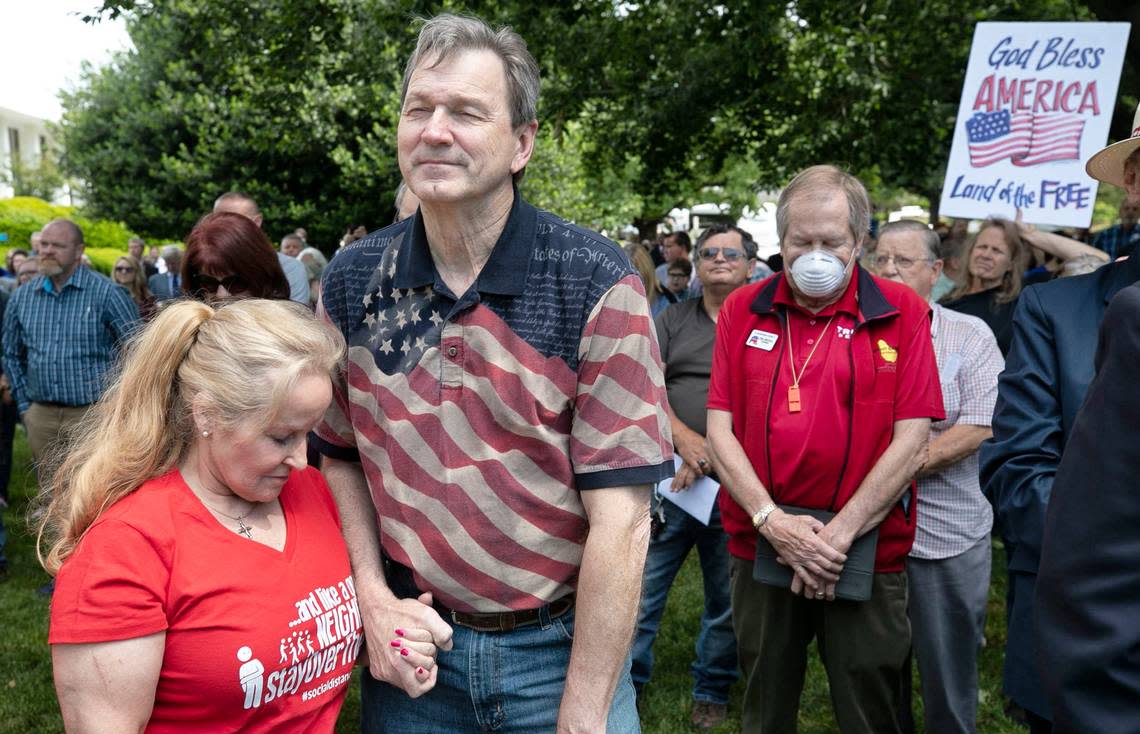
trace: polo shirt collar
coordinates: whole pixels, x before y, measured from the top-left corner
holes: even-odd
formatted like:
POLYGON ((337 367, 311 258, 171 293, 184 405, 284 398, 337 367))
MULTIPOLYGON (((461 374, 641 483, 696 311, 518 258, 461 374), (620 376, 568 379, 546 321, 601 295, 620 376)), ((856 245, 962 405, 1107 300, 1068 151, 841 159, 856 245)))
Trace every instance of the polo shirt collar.
MULTIPOLYGON (((871 276, 856 262, 851 282, 840 300, 820 312, 821 315, 828 315, 837 311, 843 311, 863 320, 872 320, 897 313, 897 308, 888 301, 871 276)), ((750 309, 754 313, 761 314, 773 312, 777 304, 789 307, 799 308, 786 281, 788 275, 786 270, 774 277, 760 289, 752 303, 750 309)))
POLYGON ((932 338, 936 338, 943 318, 942 311, 942 307, 937 303, 930 303, 931 313, 931 332, 932 338))
POLYGON ((859 272, 858 289, 858 305, 864 320, 871 320, 900 313, 898 308, 889 301, 878 286, 874 278, 857 264, 855 269, 859 272))
MULTIPOLYGON (((529 264, 532 258, 537 230, 537 210, 522 199, 516 187, 511 209, 505 226, 475 283, 475 289, 481 293, 504 295, 520 295, 524 292, 529 264)), ((406 242, 398 251, 394 284, 400 290, 438 284, 438 275, 431 254, 420 209, 413 216, 405 234, 406 242)), ((458 298, 464 294, 454 294, 458 298)))
MULTIPOLYGON (((813 316, 830 316, 840 311, 856 317, 859 312, 859 306, 857 292, 860 279, 859 266, 856 264, 848 285, 839 300, 825 307, 813 316)), ((794 296, 787 279, 789 275, 785 272, 777 279, 771 299, 772 306, 778 305, 808 313, 805 309, 796 302, 794 296)))

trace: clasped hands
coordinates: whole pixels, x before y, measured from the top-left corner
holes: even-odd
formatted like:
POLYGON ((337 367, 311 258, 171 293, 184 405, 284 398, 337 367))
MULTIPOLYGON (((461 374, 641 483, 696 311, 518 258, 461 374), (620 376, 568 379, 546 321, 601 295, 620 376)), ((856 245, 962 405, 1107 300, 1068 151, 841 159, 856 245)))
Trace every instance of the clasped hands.
POLYGON ((452 629, 432 606, 433 600, 430 592, 426 592, 415 599, 398 599, 389 592, 370 604, 361 606, 367 644, 367 657, 371 675, 403 690, 413 699, 433 689, 437 679, 436 657, 440 650, 446 651, 452 649, 452 629))
POLYGON ((826 524, 808 515, 794 515, 776 509, 769 517, 763 529, 765 535, 772 544, 778 555, 778 561, 791 567, 794 573, 790 588, 792 593, 811 599, 831 601, 835 599, 835 587, 847 558, 846 553, 853 541, 853 535, 846 531, 836 517, 826 524))

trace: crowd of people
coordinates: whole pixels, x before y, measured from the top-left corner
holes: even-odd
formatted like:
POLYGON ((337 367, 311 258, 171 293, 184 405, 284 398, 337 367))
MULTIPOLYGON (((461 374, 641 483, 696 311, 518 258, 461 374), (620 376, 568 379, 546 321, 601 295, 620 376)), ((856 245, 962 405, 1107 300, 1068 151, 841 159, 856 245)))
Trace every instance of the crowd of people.
POLYGON ((24 251, 10 251, 0 295, 3 310, 0 478, 6 488, 16 423, 23 421, 40 483, 38 551, 53 581, 50 636, 55 682, 65 726, 71 731, 332 731, 355 666, 361 665, 363 732, 636 732, 654 669, 653 650, 671 586, 695 546, 703 579, 703 609, 693 654, 690 723, 705 732, 727 720, 731 688, 742 680, 742 731, 795 732, 810 642, 815 641, 827 675, 836 723, 843 732, 913 732, 911 666, 918 665, 926 732, 977 731, 978 675, 994 539, 1002 540, 1009 581, 1004 681, 1010 711, 1036 732, 1128 732, 1140 715, 1140 666, 1135 659, 1135 529, 1140 509, 1127 490, 1138 461, 1126 428, 1135 412, 1126 374, 1140 354, 1140 260, 1128 257, 1140 236, 1140 130, 1089 160, 1089 175, 1126 189, 1120 224, 1088 243, 1006 219, 939 227, 906 220, 876 226, 864 184, 833 165, 808 166, 787 182, 776 208, 780 255, 760 262, 752 235, 732 224, 621 246, 527 203, 518 189, 537 138, 538 67, 516 32, 444 14, 424 23, 405 73, 396 147, 402 175, 394 224, 374 232, 352 223, 331 263, 297 228, 272 245, 256 200, 238 191, 221 194, 180 245, 154 249, 133 238, 106 278, 83 264, 84 232, 68 219, 50 221, 24 251), (710 488, 717 501, 703 517, 678 499, 710 488))

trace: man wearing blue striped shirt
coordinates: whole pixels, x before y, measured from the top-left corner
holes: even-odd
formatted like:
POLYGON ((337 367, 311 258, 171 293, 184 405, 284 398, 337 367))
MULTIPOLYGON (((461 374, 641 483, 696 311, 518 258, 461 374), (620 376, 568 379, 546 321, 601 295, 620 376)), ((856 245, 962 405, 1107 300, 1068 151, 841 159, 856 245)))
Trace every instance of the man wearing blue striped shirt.
POLYGON ((138 322, 138 311, 128 292, 107 278, 81 265, 84 243, 82 230, 70 220, 56 219, 44 227, 39 247, 39 274, 13 294, 3 317, 3 365, 28 433, 28 440, 37 469, 41 469, 64 430, 78 422, 101 394, 106 374, 114 363, 120 344, 138 322))

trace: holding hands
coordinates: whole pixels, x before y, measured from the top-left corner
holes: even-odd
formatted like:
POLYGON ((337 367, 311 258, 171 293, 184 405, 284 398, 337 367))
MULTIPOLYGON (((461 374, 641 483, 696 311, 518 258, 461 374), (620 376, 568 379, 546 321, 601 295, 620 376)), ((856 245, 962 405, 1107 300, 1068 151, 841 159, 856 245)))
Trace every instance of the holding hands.
POLYGON ((368 647, 368 663, 372 677, 400 688, 414 699, 434 688, 437 677, 436 658, 440 650, 446 651, 452 649, 452 629, 443 620, 432 606, 432 595, 428 591, 414 599, 398 599, 389 592, 387 597, 367 606, 360 604, 368 647))

